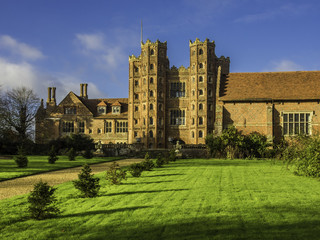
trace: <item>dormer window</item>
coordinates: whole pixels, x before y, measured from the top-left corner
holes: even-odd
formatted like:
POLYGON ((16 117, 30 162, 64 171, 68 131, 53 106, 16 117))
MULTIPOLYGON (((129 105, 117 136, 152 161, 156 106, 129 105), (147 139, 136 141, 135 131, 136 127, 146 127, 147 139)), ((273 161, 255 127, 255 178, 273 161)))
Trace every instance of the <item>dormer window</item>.
POLYGON ((115 114, 120 114, 120 108, 122 107, 118 106, 113 106, 112 109, 112 113, 115 114))
POLYGON ((106 114, 106 106, 98 106, 97 110, 99 115, 106 114))

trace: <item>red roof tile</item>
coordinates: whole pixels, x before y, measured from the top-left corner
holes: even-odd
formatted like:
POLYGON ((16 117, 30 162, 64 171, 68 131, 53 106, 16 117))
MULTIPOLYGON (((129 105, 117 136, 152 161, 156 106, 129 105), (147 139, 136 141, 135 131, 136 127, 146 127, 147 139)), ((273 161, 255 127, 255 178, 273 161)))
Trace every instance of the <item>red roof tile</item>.
POLYGON ((320 99, 320 71, 299 71, 295 72, 273 72, 251 73, 230 73, 227 78, 221 81, 220 96, 220 100, 225 101, 241 101, 274 100, 309 100, 320 99))

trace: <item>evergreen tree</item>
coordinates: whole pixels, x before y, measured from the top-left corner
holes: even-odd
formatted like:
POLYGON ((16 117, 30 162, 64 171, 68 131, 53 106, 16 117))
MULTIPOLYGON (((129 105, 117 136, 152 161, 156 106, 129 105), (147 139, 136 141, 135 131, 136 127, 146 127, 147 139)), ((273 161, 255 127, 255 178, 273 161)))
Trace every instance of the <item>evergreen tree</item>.
POLYGON ((97 196, 100 189, 99 180, 101 179, 93 177, 93 174, 91 174, 91 170, 92 171, 89 165, 87 164, 85 164, 82 169, 80 173, 78 175, 79 180, 72 181, 75 187, 75 188, 81 191, 81 195, 86 198, 88 197, 90 198, 95 197, 97 196))
POLYGON ((18 154, 14 159, 18 167, 21 168, 27 167, 28 163, 28 159, 22 146, 20 147, 18 147, 18 154))
POLYGON ((69 162, 70 161, 74 161, 76 157, 76 150, 75 152, 74 148, 71 148, 68 153, 69 162))
POLYGON ((50 186, 46 183, 41 181, 34 185, 34 189, 30 194, 28 197, 28 201, 30 205, 28 208, 31 217, 38 220, 48 218, 60 213, 60 210, 55 206, 56 200, 54 193, 56 189, 50 186))
POLYGON ((49 151, 48 161, 50 164, 54 164, 58 159, 58 158, 56 154, 55 148, 56 147, 52 146, 50 152, 49 151))

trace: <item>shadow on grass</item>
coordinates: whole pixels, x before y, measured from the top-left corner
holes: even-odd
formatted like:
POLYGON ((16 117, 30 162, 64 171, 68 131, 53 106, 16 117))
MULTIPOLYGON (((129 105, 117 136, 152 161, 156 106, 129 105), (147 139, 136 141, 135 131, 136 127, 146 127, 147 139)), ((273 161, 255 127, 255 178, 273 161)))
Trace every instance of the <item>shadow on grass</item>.
POLYGON ((218 220, 213 218, 193 218, 186 220, 182 220, 174 223, 170 222, 155 224, 151 222, 139 222, 139 220, 128 223, 124 226, 115 225, 111 224, 107 226, 96 226, 91 229, 93 234, 89 236, 95 239, 167 239, 182 240, 221 239, 277 239, 281 240, 304 239, 319 239, 320 229, 319 227, 320 221, 312 221, 289 223, 268 224, 264 222, 259 223, 254 221, 239 223, 237 220, 226 217, 218 220))
POLYGON ((169 192, 174 191, 172 192, 179 191, 186 191, 191 189, 169 189, 165 190, 159 190, 143 191, 129 191, 117 193, 113 193, 102 195, 99 196, 110 196, 127 195, 137 194, 152 193, 169 192))
POLYGON ((131 211, 148 208, 151 208, 151 206, 138 206, 136 207, 130 207, 114 209, 106 210, 105 210, 87 211, 78 213, 70 214, 60 215, 55 218, 63 218, 76 217, 80 217, 93 215, 102 214, 110 214, 118 212, 131 211))
POLYGON ((161 181, 147 182, 132 183, 122 183, 122 185, 134 185, 149 184, 161 183, 168 182, 174 182, 171 180, 167 180, 169 181, 161 181))
POLYGON ((158 177, 171 176, 184 175, 186 174, 162 174, 160 175, 147 176, 143 176, 144 178, 153 177, 158 177))

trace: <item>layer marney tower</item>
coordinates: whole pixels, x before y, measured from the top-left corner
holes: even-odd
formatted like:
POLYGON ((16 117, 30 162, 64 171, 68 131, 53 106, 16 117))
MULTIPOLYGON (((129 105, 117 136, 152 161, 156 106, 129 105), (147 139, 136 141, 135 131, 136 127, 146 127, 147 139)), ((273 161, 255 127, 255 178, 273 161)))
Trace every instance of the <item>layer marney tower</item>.
POLYGON ((190 51, 190 66, 189 70, 190 84, 190 110, 191 122, 190 127, 192 144, 204 144, 204 140, 208 133, 212 133, 214 126, 215 113, 214 115, 216 81, 217 71, 217 58, 215 54, 215 45, 214 41, 211 42, 207 39, 202 42, 197 38, 194 42, 190 41, 189 43, 190 51))
POLYGON ((166 128, 165 124, 166 114, 165 110, 166 100, 166 73, 169 66, 169 62, 167 56, 167 42, 160 42, 158 39, 155 43, 148 40, 145 43, 141 42, 141 53, 139 57, 133 55, 129 57, 129 79, 128 120, 128 144, 139 142, 139 141, 149 148, 165 147, 166 141, 166 128))

